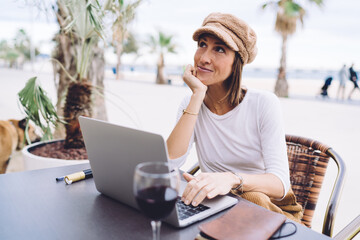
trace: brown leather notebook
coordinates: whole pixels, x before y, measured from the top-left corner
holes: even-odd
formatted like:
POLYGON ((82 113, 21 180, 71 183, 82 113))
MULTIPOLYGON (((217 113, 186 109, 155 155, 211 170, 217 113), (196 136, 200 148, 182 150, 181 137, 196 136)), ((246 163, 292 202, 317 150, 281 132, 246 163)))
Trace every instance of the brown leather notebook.
POLYGON ((286 217, 284 215, 270 211, 253 203, 239 198, 238 204, 236 205, 223 215, 216 219, 200 225, 199 227, 201 231, 211 238, 220 240, 252 239, 260 240, 263 239, 269 239, 279 228, 285 221, 286 217))

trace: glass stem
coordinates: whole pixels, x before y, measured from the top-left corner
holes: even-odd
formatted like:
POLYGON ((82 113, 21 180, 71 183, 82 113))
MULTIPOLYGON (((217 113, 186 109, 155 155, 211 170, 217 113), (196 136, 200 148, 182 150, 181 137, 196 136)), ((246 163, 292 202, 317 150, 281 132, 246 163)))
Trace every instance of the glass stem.
POLYGON ((153 240, 160 240, 160 235, 161 221, 151 221, 152 230, 153 236, 153 240))

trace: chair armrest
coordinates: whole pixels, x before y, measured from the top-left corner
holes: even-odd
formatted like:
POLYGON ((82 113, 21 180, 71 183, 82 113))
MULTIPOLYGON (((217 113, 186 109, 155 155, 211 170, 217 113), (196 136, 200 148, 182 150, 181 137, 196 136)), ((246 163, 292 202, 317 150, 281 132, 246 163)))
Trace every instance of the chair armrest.
POLYGON ((194 175, 198 170, 199 172, 200 168, 198 164, 199 163, 195 163, 192 167, 191 166, 187 172, 188 173, 192 175, 194 175))
POLYGON ((335 219, 336 212, 340 198, 341 193, 344 185, 344 183, 346 172, 346 167, 344 162, 342 159, 333 149, 329 148, 326 153, 333 159, 336 164, 338 169, 338 173, 335 182, 327 207, 324 218, 322 233, 330 237, 332 237, 333 228, 335 219))
POLYGON ((359 233, 360 229, 360 215, 359 215, 354 219, 337 234, 334 238, 335 240, 352 239, 359 233))

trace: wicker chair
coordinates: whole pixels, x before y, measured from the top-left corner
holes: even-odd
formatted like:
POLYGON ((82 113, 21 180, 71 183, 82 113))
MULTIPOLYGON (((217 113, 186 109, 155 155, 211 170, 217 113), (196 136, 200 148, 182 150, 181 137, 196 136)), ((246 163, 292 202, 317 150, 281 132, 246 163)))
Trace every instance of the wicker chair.
MULTIPOLYGON (((339 155, 331 148, 317 141, 302 137, 286 135, 287 150, 288 154, 291 185, 299 203, 303 206, 303 214, 302 223, 311 228, 312 219, 324 177, 328 164, 329 159, 331 159, 336 163, 338 170, 337 176, 334 185, 328 204, 325 214, 323 225, 322 233, 328 236, 332 236, 336 210, 344 182, 345 172, 345 164, 339 155)), ((189 171, 190 174, 194 174, 199 170, 199 166, 196 166, 189 171)))
POLYGON ((306 226, 311 227, 311 223, 326 170, 330 158, 337 164, 338 172, 334 185, 327 207, 324 218, 322 233, 331 237, 333 232, 333 228, 336 211, 344 181, 345 173, 345 164, 339 155, 331 148, 317 141, 302 137, 286 135, 287 150, 289 159, 290 179, 293 190, 297 198, 297 200, 303 207, 303 216, 302 221, 306 226))

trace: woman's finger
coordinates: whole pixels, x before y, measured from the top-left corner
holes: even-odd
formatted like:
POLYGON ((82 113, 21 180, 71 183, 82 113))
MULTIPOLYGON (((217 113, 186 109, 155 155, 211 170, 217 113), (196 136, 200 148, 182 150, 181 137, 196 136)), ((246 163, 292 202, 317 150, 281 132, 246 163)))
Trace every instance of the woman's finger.
MULTIPOLYGON (((196 182, 199 181, 199 176, 196 178, 192 175, 188 173, 183 173, 183 176, 184 178, 188 183, 186 187, 183 192, 182 197, 182 201, 185 202, 187 197, 192 189, 196 182)), ((190 202, 193 199, 189 199, 190 202)))
POLYGON ((193 206, 197 206, 202 202, 203 202, 204 199, 207 198, 208 193, 213 191, 214 187, 215 189, 215 184, 211 183, 212 184, 209 184, 203 187, 201 190, 196 196, 193 200, 192 203, 193 206))
MULTIPOLYGON (((190 175, 192 178, 193 179, 188 178, 188 179, 185 178, 189 177, 187 175, 186 177, 184 173, 184 178, 188 181, 188 183, 185 188, 182 194, 182 198, 181 199, 185 204, 189 194, 196 183, 196 181, 194 177, 190 175)), ((187 200, 190 201, 190 199, 187 200)))
POLYGON ((184 81, 188 80, 186 79, 188 78, 192 75, 194 75, 193 73, 195 69, 194 69, 192 65, 188 64, 190 65, 187 65, 185 70, 183 76, 184 81))
POLYGON ((185 204, 190 204, 193 200, 199 193, 202 189, 207 184, 206 181, 197 181, 195 178, 188 183, 186 188, 186 192, 184 191, 182 198, 185 204))
POLYGON ((194 176, 190 174, 185 172, 184 174, 183 172, 183 175, 184 179, 188 182, 194 179, 195 177, 194 176))

